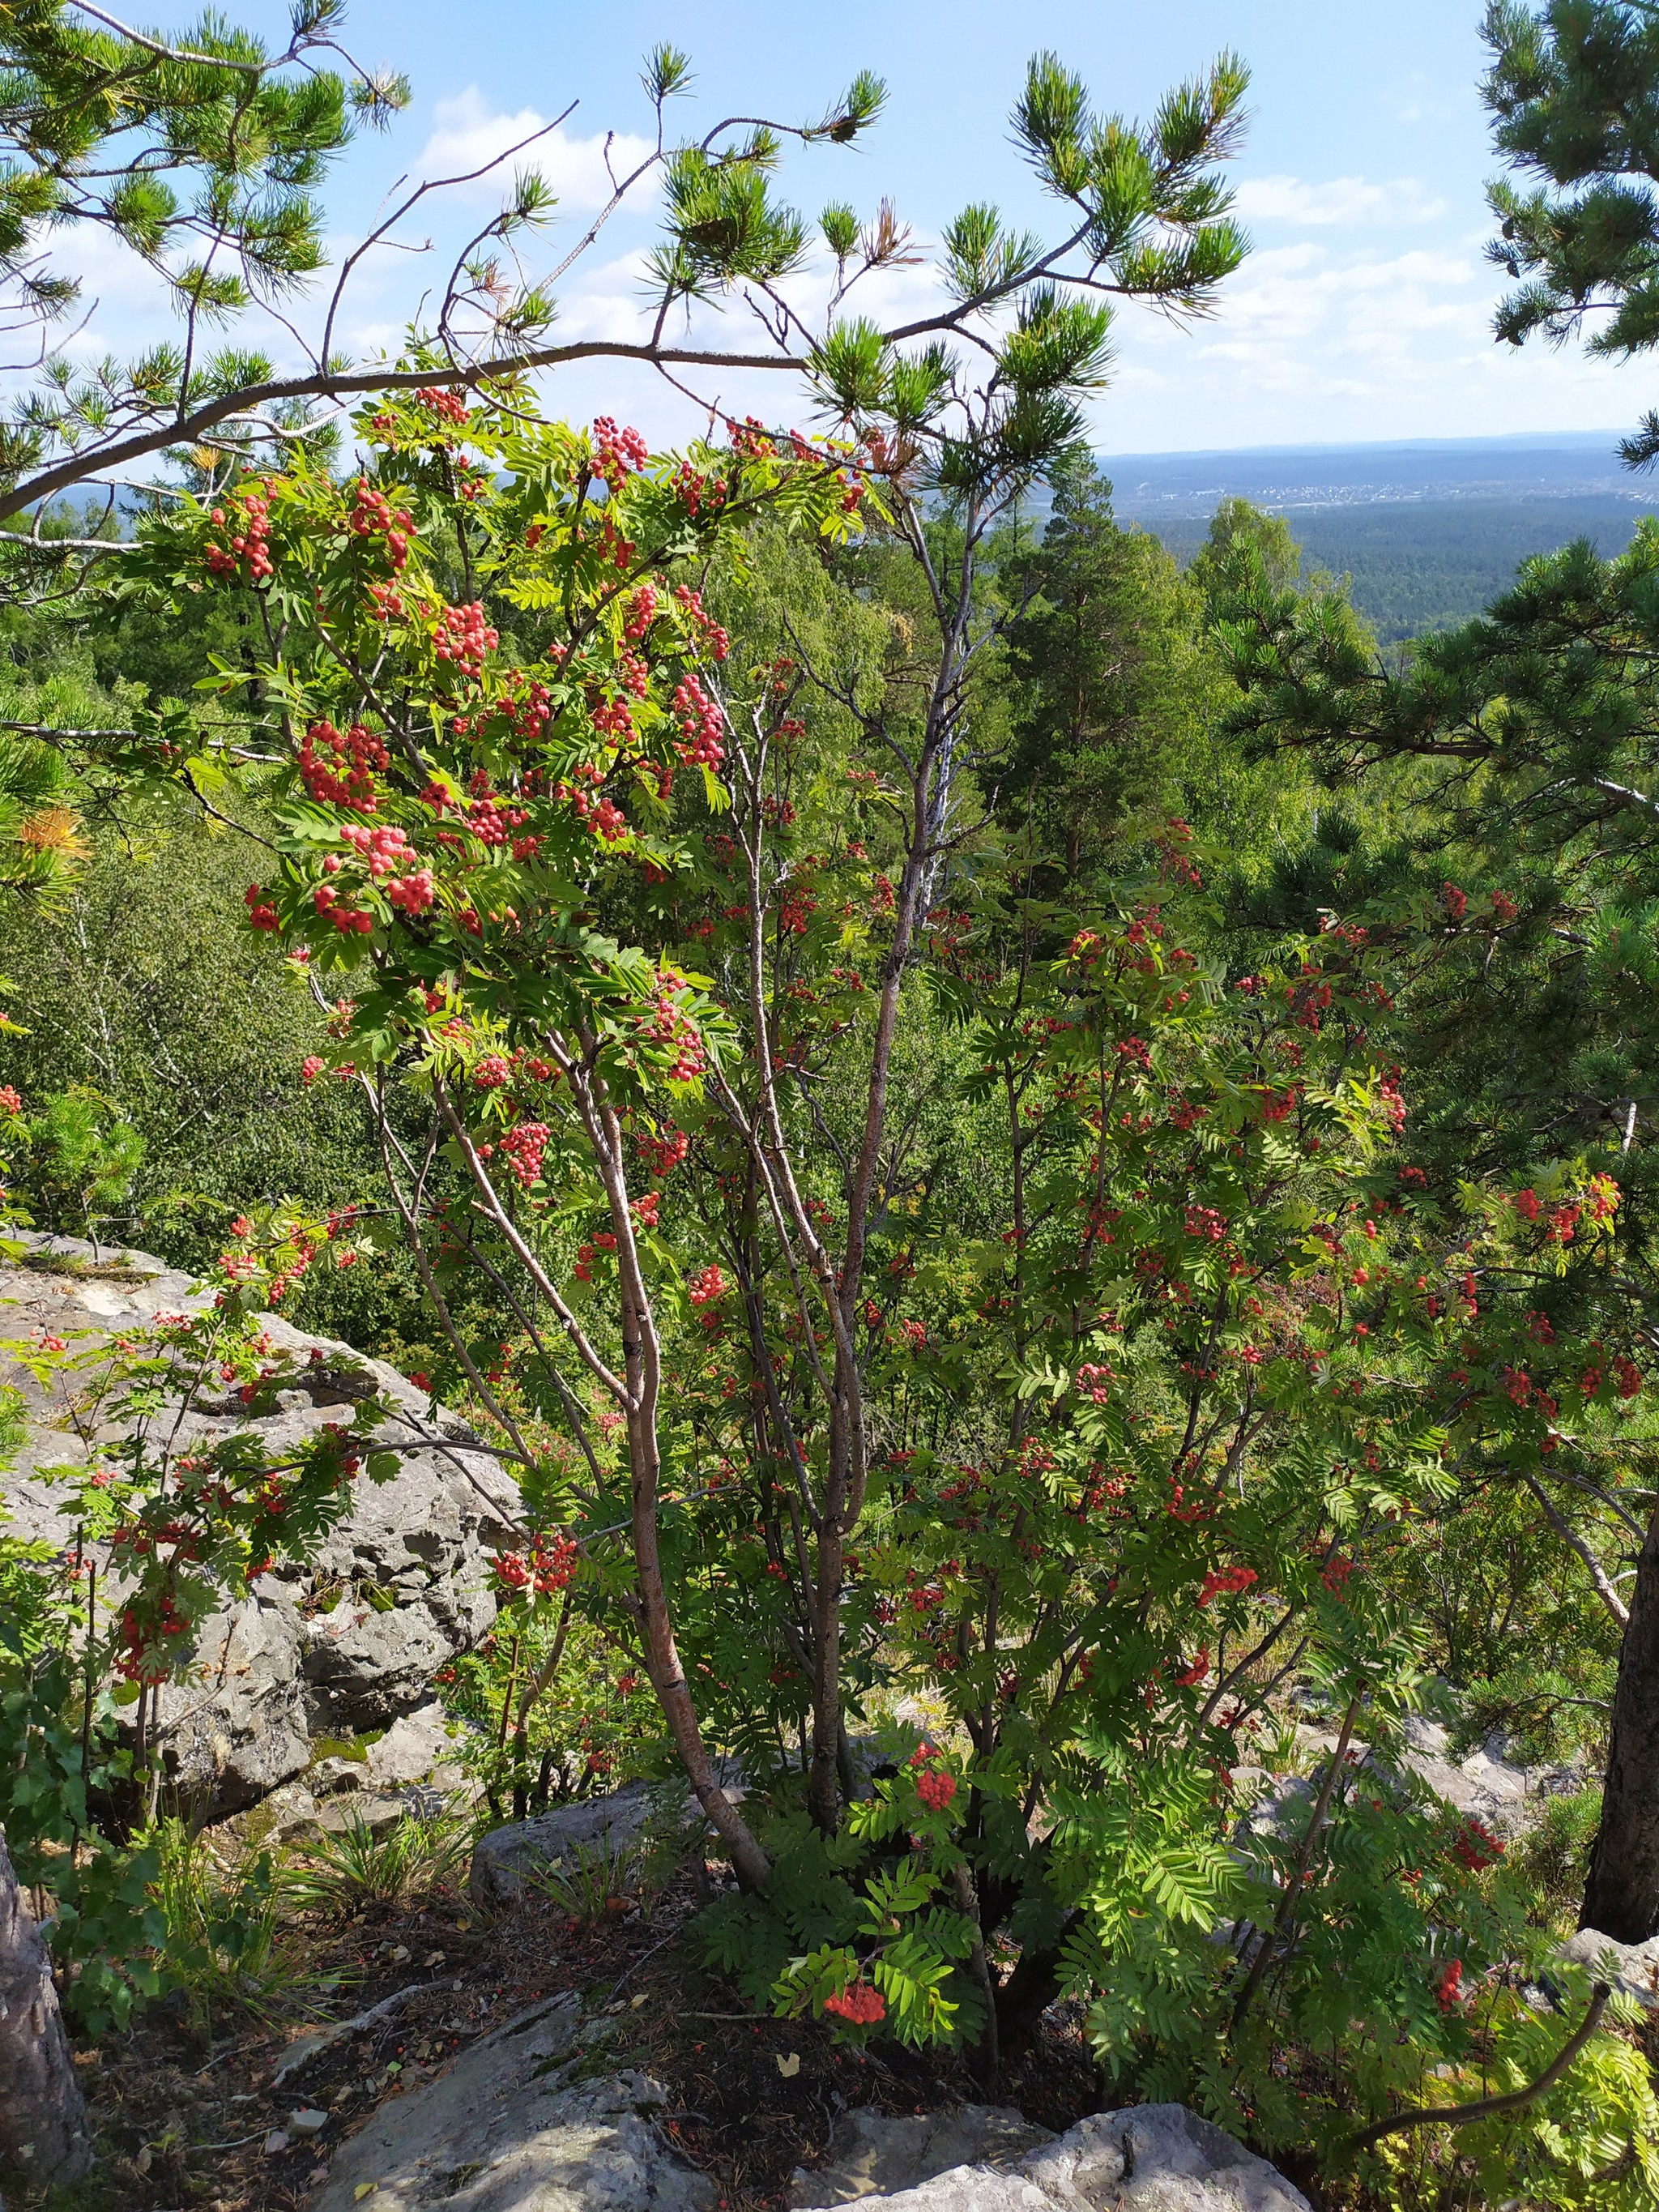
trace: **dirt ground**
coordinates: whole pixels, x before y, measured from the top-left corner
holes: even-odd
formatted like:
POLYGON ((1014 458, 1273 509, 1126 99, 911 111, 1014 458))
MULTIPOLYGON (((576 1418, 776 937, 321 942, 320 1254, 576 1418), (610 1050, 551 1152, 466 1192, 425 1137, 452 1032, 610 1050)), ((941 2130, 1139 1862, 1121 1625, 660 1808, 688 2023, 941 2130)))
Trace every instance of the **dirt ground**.
MULTIPOLYGON (((731 1988, 700 1971, 682 1935, 696 1902, 690 1879, 588 1927, 537 1898, 487 1923, 454 1892, 438 1892, 418 1909, 366 1914, 345 1924, 308 1915, 294 1930, 319 1987, 340 1978, 321 2012, 334 2019, 354 2016, 401 1990, 413 1994, 359 2035, 335 2043, 276 2089, 271 2077, 290 2041, 323 2021, 298 2016, 265 2027, 243 2014, 218 2020, 211 2043, 191 2033, 169 2006, 153 2007, 129 2033, 78 2062, 103 2151, 96 2181, 77 2194, 78 2212, 300 2212, 326 2178, 330 2153, 386 2100, 411 2094, 471 2041, 538 2000, 570 1988, 621 2020, 615 2063, 652 2072, 670 2091, 659 2125, 677 2153, 713 2177, 727 2212, 780 2205, 794 2168, 819 2161, 840 2112, 856 2104, 912 2114, 975 2097, 967 2077, 889 2046, 861 2054, 838 2047, 813 2023, 754 2017, 731 1988), (315 2137, 266 2148, 298 2107, 325 2111, 328 2123, 315 2137)), ((1097 2073, 1076 2028, 1054 2014, 1022 2065, 1006 2069, 997 2099, 1057 2131, 1102 2104, 1097 2073)))

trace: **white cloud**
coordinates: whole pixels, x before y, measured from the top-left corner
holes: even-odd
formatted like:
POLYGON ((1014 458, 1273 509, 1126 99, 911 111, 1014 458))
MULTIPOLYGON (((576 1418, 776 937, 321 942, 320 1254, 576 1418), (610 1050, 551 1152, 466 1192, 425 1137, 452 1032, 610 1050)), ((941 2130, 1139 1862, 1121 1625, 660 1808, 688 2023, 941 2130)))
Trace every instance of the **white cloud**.
POLYGON ((1595 427, 1635 414, 1651 399, 1641 374, 1577 354, 1498 346, 1492 339, 1492 273, 1468 246, 1342 253, 1328 244, 1306 240, 1255 254, 1227 287, 1214 319, 1187 330, 1127 311, 1118 320, 1121 372, 1093 415, 1095 439, 1106 451, 1146 452, 1595 427))
POLYGON ((1447 212, 1447 202, 1431 197, 1419 180, 1408 177, 1378 185, 1353 175, 1314 184, 1287 174, 1244 180, 1238 188, 1236 200, 1239 213, 1248 220, 1298 228, 1322 227, 1352 228, 1391 223, 1423 223, 1437 220, 1447 212))
MULTIPOLYGON (((470 177, 492 161, 501 164, 470 185, 453 188, 474 193, 497 193, 519 166, 536 167, 567 210, 592 210, 604 204, 611 196, 613 181, 629 175, 653 150, 647 140, 626 133, 576 137, 560 126, 538 137, 513 161, 501 161, 508 150, 546 129, 548 119, 529 106, 510 114, 492 110, 477 87, 471 87, 435 106, 434 129, 413 172, 419 178, 470 177)), ((635 187, 642 202, 647 196, 642 187, 635 187)))

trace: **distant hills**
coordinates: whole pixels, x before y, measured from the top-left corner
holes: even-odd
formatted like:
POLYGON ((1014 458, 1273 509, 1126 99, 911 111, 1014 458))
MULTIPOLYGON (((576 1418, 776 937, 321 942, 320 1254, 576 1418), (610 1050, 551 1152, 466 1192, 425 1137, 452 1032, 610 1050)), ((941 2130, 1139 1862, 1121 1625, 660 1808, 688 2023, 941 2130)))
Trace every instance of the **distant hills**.
POLYGON ((1606 555, 1623 549, 1640 514, 1659 511, 1659 477, 1633 477, 1618 462, 1615 431, 1505 437, 1098 457, 1112 481, 1117 516, 1156 532, 1182 562, 1194 554, 1221 498, 1238 495, 1286 518, 1304 550, 1307 564, 1351 576, 1354 599, 1384 642, 1395 642, 1468 619, 1508 586, 1522 559, 1585 536, 1606 555))

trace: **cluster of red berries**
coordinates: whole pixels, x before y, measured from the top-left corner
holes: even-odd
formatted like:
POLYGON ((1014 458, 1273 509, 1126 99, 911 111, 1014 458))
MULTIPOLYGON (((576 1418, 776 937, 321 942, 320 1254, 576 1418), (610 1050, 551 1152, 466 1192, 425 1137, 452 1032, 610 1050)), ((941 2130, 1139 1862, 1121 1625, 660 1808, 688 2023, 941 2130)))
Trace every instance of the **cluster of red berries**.
POLYGON ((885 2002, 880 1993, 872 1985, 860 1979, 852 1983, 843 1990, 826 1997, 823 2002, 823 2009, 856 2026, 871 2026, 880 2023, 886 2016, 885 2002))
POLYGON ((921 1802, 929 1811, 942 1812, 953 1802, 957 1791, 957 1777, 937 1763, 943 1755, 924 1740, 910 1754, 907 1764, 915 1771, 915 1785, 921 1802))
POLYGON ((702 1042, 695 1024, 680 1006, 674 994, 674 983, 684 980, 665 971, 659 977, 659 986, 643 1024, 647 1042, 672 1048, 675 1056, 667 1073, 669 1081, 690 1082, 702 1073, 708 1061, 702 1042))
POLYGON ((1504 1855, 1505 1844, 1477 1819, 1467 1818, 1451 1845, 1452 1854, 1467 1870, 1478 1873, 1498 1863, 1504 1855))
POLYGON ((441 611, 435 641, 435 656, 439 661, 451 663, 463 677, 481 678, 485 653, 499 644, 499 632, 486 622, 481 601, 463 607, 446 606, 441 611))
POLYGON ((506 716, 516 735, 532 740, 538 738, 554 712, 554 701, 548 687, 537 679, 531 679, 521 696, 505 698, 495 702, 495 711, 506 716))
POLYGON ((416 403, 442 419, 459 425, 469 419, 469 410, 461 394, 452 389, 434 386, 418 388, 414 396, 416 403))
POLYGON ((1251 1587, 1259 1578, 1256 1571, 1239 1565, 1209 1571, 1205 1577, 1197 1601, 1200 1607, 1206 1607, 1217 1595, 1237 1595, 1251 1587))
POLYGON ((374 916, 367 910, 352 907, 329 884, 319 884, 313 892, 313 901, 317 914, 343 933, 370 933, 374 927, 374 916))
POLYGON ((500 1140, 500 1150, 506 1156, 520 1185, 527 1190, 541 1179, 544 1152, 550 1136, 548 1126, 538 1122, 520 1122, 507 1131, 500 1140))
POLYGON ((676 587, 674 595, 695 629, 701 634, 713 658, 723 662, 729 655, 729 636, 727 631, 704 611, 701 592, 684 584, 676 587))
POLYGON ((177 1638, 186 1634, 190 1623, 178 1612, 171 1594, 164 1591, 160 1595, 154 1629, 147 1631, 137 1611, 130 1606, 123 1613, 120 1627, 121 1651, 116 1661, 116 1671, 127 1680, 155 1685, 165 1680, 171 1664, 164 1646, 157 1648, 155 1637, 177 1638))
POLYGON ((538 1536, 528 1553, 504 1552, 495 1555, 490 1566, 504 1592, 509 1595, 529 1589, 540 1596, 564 1590, 572 1580, 580 1558, 580 1549, 574 1540, 561 1535, 551 1540, 538 1536))
POLYGON ((514 833, 530 818, 526 809, 501 804, 500 795, 492 792, 486 784, 470 802, 467 811, 467 827, 486 846, 495 849, 508 844, 514 833))
POLYGON ((726 1294, 727 1285, 719 1264, 711 1263, 688 1279, 688 1296, 693 1308, 704 1308, 720 1300, 726 1294))
POLYGON ((372 830, 362 824, 343 825, 340 832, 342 840, 367 862, 371 877, 377 878, 394 872, 416 857, 404 831, 396 825, 382 824, 372 830))
POLYGON ((637 1133, 635 1141, 641 1158, 653 1175, 660 1177, 665 1176, 684 1162, 688 1154, 690 1139, 686 1133, 667 1126, 656 1134, 637 1133))
POLYGON ((246 559, 250 581, 257 582, 270 576, 274 570, 269 550, 269 503, 259 489, 250 489, 243 497, 243 518, 239 530, 222 507, 213 508, 210 519, 214 527, 221 532, 237 531, 230 538, 228 550, 212 541, 205 547, 209 571, 215 575, 235 574, 240 562, 246 559))
POLYGON ((696 673, 689 673, 676 688, 671 705, 681 732, 675 746, 682 759, 690 764, 718 769, 722 760, 725 722, 722 708, 705 693, 696 673))
POLYGON ((635 738, 636 732, 629 704, 625 699, 618 698, 614 700, 601 700, 592 709, 592 718, 595 730, 601 735, 612 738, 620 745, 625 744, 635 738))
POLYGON ((777 449, 775 440, 768 434, 757 418, 749 415, 741 424, 731 418, 726 418, 724 426, 728 441, 734 453, 744 459, 766 459, 775 457, 777 449))
POLYGON ((1110 1382, 1115 1379, 1114 1371, 1109 1365, 1087 1364, 1079 1368, 1074 1382, 1079 1395, 1096 1404, 1108 1403, 1110 1382))
POLYGON ((592 1263, 598 1254, 613 1252, 617 1247, 617 1238, 612 1231, 599 1234, 591 1243, 585 1243, 579 1248, 576 1264, 573 1272, 577 1279, 586 1282, 592 1281, 592 1263))
POLYGON ((778 911, 779 927, 781 933, 805 934, 809 917, 817 909, 817 901, 799 884, 792 884, 784 888, 778 911))
POLYGON ((717 512, 725 505, 728 488, 724 480, 695 470, 689 461, 683 461, 672 481, 672 487, 690 515, 698 517, 706 501, 711 511, 717 512))
POLYGON ((602 416, 593 423, 593 438, 598 449, 593 472, 615 493, 631 472, 643 468, 649 457, 649 449, 641 434, 631 427, 619 429, 614 419, 602 416))
POLYGON ((275 908, 268 902, 267 894, 258 884, 250 884, 244 895, 251 926, 258 931, 272 932, 278 928, 278 917, 275 908))
POLYGON ((365 477, 360 477, 355 487, 354 505, 347 527, 358 537, 384 536, 388 559, 394 570, 401 570, 407 562, 410 538, 415 529, 412 519, 406 510, 393 511, 385 495, 365 477))
POLYGON ((1214 1209, 1192 1204, 1185 1209, 1185 1226, 1188 1236, 1204 1240, 1219 1242, 1224 1238, 1229 1225, 1226 1218, 1214 1209))
POLYGON ((320 804, 331 804, 363 812, 372 812, 376 800, 372 773, 387 769, 389 757, 384 742, 362 722, 354 722, 343 734, 325 717, 308 726, 302 741, 297 766, 309 796, 320 804))
POLYGON ((629 602, 623 629, 624 639, 629 642, 637 642, 645 636, 655 617, 659 594, 651 584, 646 583, 640 586, 629 602))
POLYGON ((472 1072, 472 1079, 476 1086, 482 1089, 499 1088, 511 1081, 513 1073, 512 1064, 503 1056, 497 1054, 487 1054, 478 1060, 472 1072))
POLYGON ((422 867, 410 872, 387 886, 386 896, 391 905, 413 915, 426 912, 434 904, 436 895, 435 882, 431 868, 422 867))

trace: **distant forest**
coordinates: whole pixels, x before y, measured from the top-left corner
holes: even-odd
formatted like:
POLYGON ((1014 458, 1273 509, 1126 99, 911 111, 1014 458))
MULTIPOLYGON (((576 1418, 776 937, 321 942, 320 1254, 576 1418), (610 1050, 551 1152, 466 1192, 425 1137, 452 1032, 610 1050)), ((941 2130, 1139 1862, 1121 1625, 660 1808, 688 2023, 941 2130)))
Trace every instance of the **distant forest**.
MULTIPOLYGON (((1303 549, 1304 569, 1351 578, 1352 600, 1383 644, 1392 644, 1461 624, 1476 615, 1510 584, 1523 559, 1587 537, 1605 557, 1623 550, 1645 506, 1611 493, 1544 499, 1406 501, 1287 509, 1284 517, 1303 549)), ((1208 520, 1196 516, 1158 520, 1153 531, 1184 567, 1205 542, 1208 520)))

